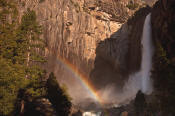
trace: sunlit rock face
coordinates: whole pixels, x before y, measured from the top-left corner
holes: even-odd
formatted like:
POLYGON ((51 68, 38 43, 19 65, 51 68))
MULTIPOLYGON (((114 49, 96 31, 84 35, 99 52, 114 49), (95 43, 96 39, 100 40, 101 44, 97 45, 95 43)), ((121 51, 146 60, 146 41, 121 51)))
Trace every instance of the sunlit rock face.
MULTIPOLYGON (((122 23, 113 21, 110 20, 111 15, 97 9, 93 9, 91 4, 88 4, 88 1, 80 0, 44 0, 43 2, 39 2, 39 0, 21 0, 21 3, 24 3, 24 5, 21 4, 20 9, 20 13, 24 12, 28 8, 35 10, 38 16, 38 20, 43 27, 43 34, 44 32, 43 38, 46 40, 47 46, 45 54, 48 58, 48 62, 47 67, 50 71, 58 72, 58 68, 61 67, 56 65, 59 63, 56 63, 59 56, 69 60, 70 62, 83 72, 88 75, 90 71, 93 67, 93 63, 96 56, 96 48, 98 43, 103 40, 110 37, 111 34, 116 31, 121 27, 122 23)), ((57 74, 60 75, 62 74, 57 74)))
MULTIPOLYGON (((60 56, 68 60, 80 70, 88 76, 93 68, 96 55, 96 50, 99 42, 104 40, 110 37, 113 33, 118 31, 122 24, 126 22, 129 17, 135 12, 135 10, 131 10, 126 6, 129 4, 128 0, 121 0, 117 1, 109 0, 61 0, 21 0, 17 2, 19 2, 20 14, 22 14, 28 8, 35 10, 38 16, 38 20, 43 27, 43 33, 44 33, 43 37, 46 41, 47 47, 44 54, 48 57, 48 61, 47 68, 49 71, 53 71, 59 75, 63 75, 57 71, 61 69, 57 62, 58 56, 60 56)), ((137 0, 138 3, 141 3, 140 0, 137 0)), ((125 31, 129 31, 126 28, 125 31)))
POLYGON ((28 8, 32 9, 36 11, 39 23, 43 26, 43 33, 42 37, 46 40, 47 47, 45 49, 45 53, 41 53, 49 60, 44 66, 48 72, 53 71, 58 78, 59 82, 67 85, 69 92, 73 98, 79 100, 88 96, 89 93, 84 88, 79 76, 77 80, 77 75, 75 75, 75 70, 79 70, 79 72, 83 73, 85 78, 92 80, 93 84, 96 88, 100 89, 110 84, 115 86, 121 90, 122 86, 127 78, 128 74, 138 71, 140 69, 141 51, 140 40, 143 27, 144 20, 149 10, 149 7, 138 11, 132 18, 128 18, 133 15, 136 10, 130 10, 126 5, 130 3, 126 0, 123 1, 121 0, 113 2, 113 0, 101 0, 101 2, 97 2, 100 0, 59 0, 21 0, 17 2, 19 3, 20 15, 28 8), (68 61, 67 64, 61 59, 65 59, 68 61), (73 65, 71 68, 68 63, 73 65))
MULTIPOLYGON (((38 20, 43 27, 43 37, 46 41, 47 46, 44 54, 49 61, 44 65, 48 72, 53 71, 58 78, 59 82, 67 85, 69 89, 68 89, 71 96, 79 101, 81 98, 88 97, 88 93, 81 83, 80 80, 75 77, 75 70, 79 70, 79 72, 83 73, 85 78, 89 78, 90 73, 94 67, 94 63, 96 56, 96 51, 97 47, 100 42, 105 40, 110 37, 110 35, 118 30, 122 26, 122 22, 111 21, 111 15, 103 11, 98 8, 93 9, 92 6, 83 0, 45 0, 41 2, 38 0, 20 0, 19 3, 20 15, 22 15, 26 10, 28 8, 35 10, 37 14, 38 20), (72 67, 68 66, 62 59, 66 59, 70 64, 74 65, 74 71, 72 71, 72 67), (78 92, 82 92, 81 94, 78 92)), ((107 48, 110 49, 110 47, 107 48)))

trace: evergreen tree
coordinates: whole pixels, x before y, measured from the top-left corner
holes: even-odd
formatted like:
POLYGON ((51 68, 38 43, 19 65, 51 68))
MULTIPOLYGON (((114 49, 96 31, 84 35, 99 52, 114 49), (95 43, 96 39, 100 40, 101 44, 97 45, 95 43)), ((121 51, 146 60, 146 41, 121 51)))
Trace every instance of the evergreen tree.
POLYGON ((44 41, 40 38, 39 38, 42 32, 41 26, 38 23, 36 19, 36 14, 35 12, 28 9, 24 14, 21 21, 21 24, 17 30, 17 39, 18 37, 17 43, 18 47, 18 52, 16 53, 19 53, 17 58, 16 61, 17 62, 22 63, 25 67, 25 78, 28 78, 30 81, 30 86, 28 87, 32 86, 32 88, 29 88, 28 91, 30 93, 34 96, 37 96, 43 92, 43 88, 39 86, 43 85, 42 84, 42 77, 44 73, 44 70, 41 69, 41 64, 45 62, 45 60, 41 55, 42 52, 45 46, 45 45, 44 41), (40 89, 35 89, 37 88, 42 88, 40 89))
POLYGON ((44 42, 43 40, 39 38, 41 33, 41 26, 37 23, 36 19, 36 15, 34 11, 29 10, 25 12, 21 20, 22 21, 19 21, 17 8, 16 9, 16 4, 11 1, 4 0, 0 0, 0 56, 0 115, 4 115, 2 116, 9 115, 14 109, 14 105, 17 98, 17 94, 20 89, 22 88, 26 88, 26 92, 30 94, 35 97, 40 96, 44 94, 44 89, 42 86, 42 80, 41 78, 45 72, 41 69, 40 64, 46 61, 40 55, 44 47, 44 42))
POLYGON ((57 82, 56 78, 52 72, 49 76, 49 77, 46 84, 47 88, 47 92, 48 98, 52 104, 56 111, 58 116, 68 116, 70 114, 70 110, 72 105, 70 101, 70 97, 68 97, 68 95, 66 93, 60 86, 57 82))

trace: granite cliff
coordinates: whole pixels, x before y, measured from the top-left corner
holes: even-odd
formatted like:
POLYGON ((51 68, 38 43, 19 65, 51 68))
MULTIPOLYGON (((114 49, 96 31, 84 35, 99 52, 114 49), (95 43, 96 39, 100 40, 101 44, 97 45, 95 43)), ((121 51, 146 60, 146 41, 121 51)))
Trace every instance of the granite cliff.
POLYGON ((93 83, 97 89, 101 89, 110 84, 115 84, 117 89, 119 90, 123 87, 124 83, 128 78, 128 75, 137 71, 140 69, 141 55, 141 46, 140 41, 142 33, 144 21, 146 16, 150 11, 150 7, 146 6, 144 2, 139 0, 130 1, 128 0, 120 0, 116 1, 112 0, 45 0, 20 0, 19 2, 20 16, 29 8, 35 10, 38 18, 38 20, 43 27, 43 33, 42 37, 46 42, 47 46, 46 46, 44 55, 48 61, 44 66, 48 72, 54 72, 57 77, 59 82, 68 86, 69 90, 73 97, 79 100, 79 94, 72 91, 85 91, 81 94, 86 94, 88 93, 81 88, 79 82, 76 78, 71 78, 75 76, 72 72, 76 72, 77 70, 93 83))
MULTIPOLYGON (((64 80, 61 77, 71 76, 64 69, 60 63, 60 59, 65 59, 88 77, 92 74, 94 67, 96 71, 96 63, 94 64, 97 60, 99 55, 105 57, 108 61, 112 63, 111 67, 113 72, 115 70, 125 70, 126 72, 128 66, 133 65, 126 61, 126 56, 129 51, 127 50, 132 50, 129 46, 133 47, 131 42, 135 42, 133 40, 128 38, 133 32, 132 25, 133 27, 132 20, 131 23, 126 23, 129 17, 131 17, 139 8, 144 6, 144 3, 138 0, 130 2, 127 0, 123 1, 103 0, 65 0, 22 0, 18 1, 21 16, 28 8, 35 10, 38 16, 38 20, 43 27, 43 37, 46 41, 47 46, 44 54, 47 58, 48 62, 45 66, 48 71, 52 71, 61 78, 58 80, 64 80), (99 52, 99 46, 105 46, 100 50, 105 49, 102 53, 99 52), (105 45, 98 45, 102 43, 105 43, 105 45), (118 43, 118 46, 113 44, 118 43)), ((131 57, 132 60, 138 61, 139 56, 137 59, 131 57)), ((137 70, 139 65, 135 68, 132 70, 137 70)), ((120 75, 115 72, 114 76, 115 75, 120 75)), ((140 42, 136 40, 136 44, 140 42)), ((140 20, 142 24, 144 22, 140 20)), ((140 35, 136 38, 138 39, 140 35)), ((100 61, 101 63, 103 59, 100 61)))
MULTIPOLYGON (((128 75, 137 71, 140 69, 141 51, 141 46, 140 41, 142 33, 144 21, 146 16, 150 11, 150 7, 146 6, 144 2, 139 0, 130 1, 128 0, 119 0, 117 1, 111 0, 46 0, 22 0, 18 1, 21 16, 28 8, 35 10, 38 18, 38 20, 43 27, 43 33, 42 37, 46 42, 47 46, 43 55, 47 58, 48 62, 44 66, 48 72, 54 72, 58 79, 60 83, 65 83, 68 87, 70 92, 80 90, 79 84, 73 77, 72 71, 69 70, 70 66, 67 66, 68 64, 72 66, 72 70, 80 72, 96 86, 96 88, 100 89, 110 84, 115 84, 117 89, 121 89, 125 81, 128 77, 128 75)), ((77 94, 72 96, 77 99, 77 94)))
MULTIPOLYGON (((102 111, 109 111, 113 115, 150 115, 171 116, 175 114, 174 110, 175 92, 175 81, 174 77, 175 73, 175 57, 174 53, 175 49, 174 33, 175 21, 174 10, 175 2, 172 0, 158 0, 152 8, 146 5, 147 2, 151 7, 156 0, 145 0, 146 2, 139 0, 21 0, 16 1, 19 11, 19 20, 16 24, 20 23, 20 19, 26 11, 34 10, 34 16, 42 26, 42 39, 46 41, 46 46, 41 54, 49 61, 41 65, 46 69, 47 73, 54 72, 57 78, 54 78, 54 82, 59 82, 63 87, 65 83, 69 93, 73 99, 73 110, 77 108, 84 109, 85 111, 89 108, 95 111, 100 110, 100 112, 106 114, 102 111), (136 91, 135 92, 131 91, 125 94, 125 86, 129 85, 130 77, 135 74, 139 73, 142 68, 143 56, 142 51, 145 47, 141 40, 146 36, 150 39, 152 34, 153 43, 155 48, 153 60, 149 60, 153 64, 152 71, 150 67, 147 77, 151 77, 154 81, 154 92, 148 95, 140 88, 130 87, 136 91), (150 33, 143 34, 145 29, 150 33), (148 18, 144 18, 151 12, 148 18), (143 25, 148 27, 143 29, 143 25), (134 101, 132 96, 136 97, 134 101), (102 102, 104 106, 100 106, 102 102), (151 24, 149 23, 151 18, 151 24)), ((37 107, 45 106, 41 112, 45 111, 54 115, 56 114, 52 106, 55 102, 50 103, 47 99, 40 98, 33 101, 32 104, 37 107), (48 109, 51 109, 51 113, 48 109)), ((14 22, 9 16, 4 17, 10 22, 14 22)), ((1 5, 8 6, 5 2, 1 1, 1 5)), ((21 102, 21 108, 24 110, 23 106, 24 102, 21 102)), ((143 81, 138 81, 137 84, 143 84, 143 81)), ((134 77, 139 77, 142 79, 143 74, 134 77)), ((36 50, 39 51, 40 47, 36 50)))
POLYGON ((170 116, 175 114, 174 110, 174 95, 175 91, 174 90, 175 86, 174 85, 175 81, 174 77, 175 73, 174 71, 175 67, 175 54, 174 56, 175 48, 175 39, 174 41, 175 35, 175 1, 173 0, 159 0, 154 6, 152 12, 152 26, 153 40, 154 38, 156 48, 155 53, 153 70, 153 74, 152 78, 154 79, 155 94, 157 103, 155 103, 158 107, 156 108, 162 116, 166 115, 170 116))

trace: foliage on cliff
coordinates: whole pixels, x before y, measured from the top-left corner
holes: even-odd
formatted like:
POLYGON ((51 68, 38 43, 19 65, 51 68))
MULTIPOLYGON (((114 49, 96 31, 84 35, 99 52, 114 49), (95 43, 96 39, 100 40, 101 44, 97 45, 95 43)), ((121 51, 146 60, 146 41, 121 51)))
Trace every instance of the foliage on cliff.
POLYGON ((38 65, 45 61, 43 57, 40 56, 38 52, 41 51, 44 46, 44 43, 39 37, 41 33, 41 26, 37 23, 36 19, 36 15, 34 11, 29 10, 25 12, 21 19, 19 19, 18 11, 15 3, 12 2, 7 0, 0 0, 0 115, 9 115, 14 109, 14 105, 17 98, 18 90, 22 88, 26 88, 28 93, 32 95, 33 96, 41 96, 43 92, 43 88, 40 88, 41 84, 41 80, 44 74, 44 70, 38 65))

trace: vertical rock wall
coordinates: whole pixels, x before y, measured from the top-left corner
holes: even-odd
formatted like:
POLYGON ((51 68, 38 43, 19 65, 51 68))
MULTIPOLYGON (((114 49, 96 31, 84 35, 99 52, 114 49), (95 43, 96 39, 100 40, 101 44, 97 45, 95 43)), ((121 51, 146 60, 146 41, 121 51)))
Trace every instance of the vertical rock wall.
POLYGON ((35 10, 37 14, 39 23, 43 26, 43 38, 46 40, 47 46, 45 50, 45 55, 48 59, 48 61, 45 65, 47 71, 53 71, 61 82, 66 77, 71 77, 72 73, 69 74, 70 70, 65 70, 65 64, 61 62, 60 57, 67 60, 76 67, 79 72, 83 72, 86 76, 91 78, 94 82, 94 85, 100 79, 99 85, 100 84, 104 85, 112 82, 118 85, 123 85, 124 80, 127 79, 127 75, 136 71, 140 68, 141 51, 140 40, 142 34, 142 30, 144 19, 148 12, 149 12, 149 8, 142 9, 137 11, 134 16, 127 21, 128 17, 134 15, 132 14, 136 11, 128 9, 127 4, 130 3, 126 0, 125 1, 101 0, 102 1, 97 0, 91 1, 93 0, 20 0, 18 2, 21 16, 26 10, 28 8, 35 10))
POLYGON ((98 43, 103 40, 109 37, 112 33, 116 31, 121 27, 121 23, 119 22, 110 21, 110 15, 104 12, 98 11, 94 8, 93 10, 84 8, 85 3, 84 0, 22 0, 19 2, 23 4, 20 5, 20 15, 28 8, 35 10, 38 16, 38 20, 43 27, 43 34, 44 32, 43 38, 46 40, 47 46, 45 55, 48 57, 48 63, 46 66, 48 70, 52 71, 57 72, 59 67, 57 61, 60 57, 64 58, 68 60, 79 69, 83 72, 88 75, 90 71, 93 67, 93 62, 96 56, 95 50, 98 43), (96 18, 99 17, 99 19, 96 18))

